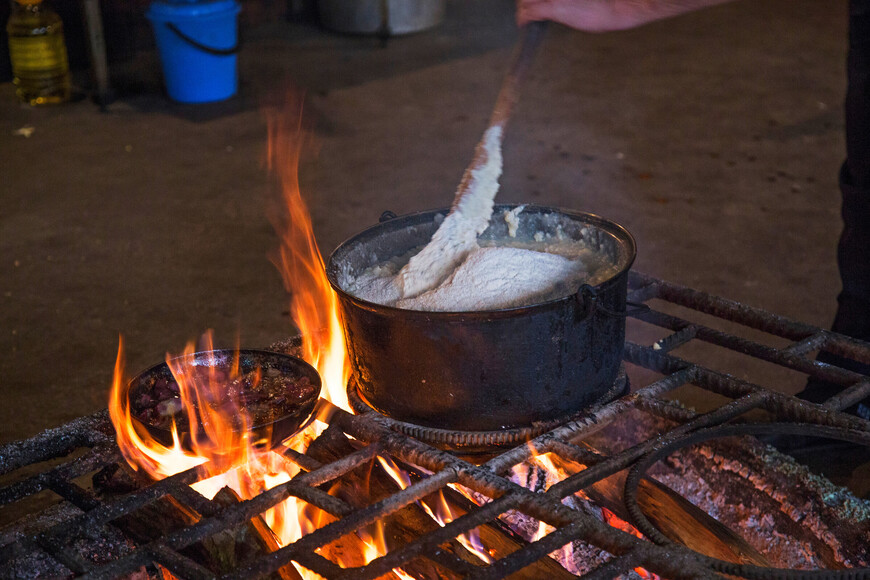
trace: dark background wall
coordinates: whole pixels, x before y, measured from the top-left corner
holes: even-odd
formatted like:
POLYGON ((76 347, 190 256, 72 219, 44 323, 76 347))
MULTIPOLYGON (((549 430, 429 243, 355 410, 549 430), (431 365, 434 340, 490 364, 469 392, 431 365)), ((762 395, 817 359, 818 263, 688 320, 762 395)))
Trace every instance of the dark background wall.
MULTIPOLYGON (((103 0, 100 4, 108 59, 110 63, 130 60, 138 50, 153 50, 153 41, 149 25, 144 15, 151 2, 147 0, 103 0)), ((65 37, 71 69, 75 71, 86 71, 90 64, 84 15, 81 0, 45 0, 44 5, 56 11, 64 22, 65 37)), ((242 27, 268 19, 279 18, 315 20, 315 0, 240 0, 243 6, 239 21, 242 27)), ((0 82, 9 82, 12 76, 6 27, 11 11, 11 0, 0 0, 0 22, 2 26, 0 33, 0 82)))

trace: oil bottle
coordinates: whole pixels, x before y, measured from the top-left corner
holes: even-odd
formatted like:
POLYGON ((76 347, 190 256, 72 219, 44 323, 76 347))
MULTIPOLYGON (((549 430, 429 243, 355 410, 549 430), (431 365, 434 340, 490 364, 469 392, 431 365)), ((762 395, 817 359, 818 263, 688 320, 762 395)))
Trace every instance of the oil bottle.
POLYGON ((49 8, 42 5, 42 0, 14 0, 7 28, 13 79, 19 99, 31 105, 39 105, 59 103, 66 101, 70 98, 71 86, 67 52, 63 33, 63 25, 59 15, 49 8))

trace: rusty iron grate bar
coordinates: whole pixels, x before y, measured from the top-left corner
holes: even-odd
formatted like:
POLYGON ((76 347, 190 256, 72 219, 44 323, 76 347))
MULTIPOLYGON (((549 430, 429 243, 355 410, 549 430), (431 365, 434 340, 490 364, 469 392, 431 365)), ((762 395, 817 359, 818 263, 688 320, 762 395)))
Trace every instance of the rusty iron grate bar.
MULTIPOLYGON (((662 376, 615 401, 592 408, 585 415, 477 465, 397 432, 391 420, 372 412, 356 416, 336 409, 330 423, 360 443, 362 448, 333 463, 323 464, 304 454, 287 450, 283 456, 303 469, 299 475, 251 499, 224 508, 211 503, 188 487, 201 477, 198 467, 105 501, 75 480, 122 462, 106 411, 0 448, 0 512, 39 493, 49 491, 76 509, 75 514, 36 532, 0 539, 0 565, 7 568, 13 562, 37 553, 54 559, 76 576, 87 578, 116 578, 159 564, 181 578, 211 578, 214 574, 181 552, 188 546, 247 521, 292 495, 337 517, 335 521, 270 554, 258 557, 225 574, 225 578, 263 577, 294 561, 327 578, 375 579, 418 558, 429 558, 462 578, 506 578, 578 537, 614 556, 587 574, 587 578, 611 578, 641 566, 666 578, 708 578, 721 575, 749 578, 771 578, 771 569, 729 565, 675 545, 659 545, 621 531, 588 514, 564 505, 563 499, 618 472, 629 470, 629 483, 636 482, 650 462, 670 450, 715 436, 781 430, 786 433, 806 431, 870 445, 870 422, 837 411, 870 396, 869 377, 811 360, 807 355, 820 347, 863 362, 870 362, 870 345, 754 308, 632 272, 629 300, 645 304, 655 299, 788 340, 788 346, 776 348, 654 309, 632 313, 634 317, 670 333, 651 345, 627 341, 624 360, 662 376), (458 484, 492 500, 449 523, 361 567, 344 569, 315 550, 418 501, 449 484, 458 484), (755 383, 673 355, 674 349, 697 340, 847 387, 825 405, 808 404, 755 383), (70 548, 81 539, 116 533, 116 520, 167 496, 203 515, 202 519, 147 544, 134 546, 107 561, 91 561, 70 548), (555 531, 492 563, 456 561, 436 556, 439 545, 512 509, 555 527, 555 531), (391 457, 425 469, 433 474, 374 504, 357 509, 319 488, 377 456, 391 457), (675 428, 609 456, 592 454, 577 444, 587 436, 597 433, 634 408, 674 422, 675 428), (505 475, 515 466, 546 452, 588 465, 585 469, 539 492, 524 488, 505 475), (708 412, 699 414, 661 397, 686 384, 728 397, 730 401, 708 412), (741 425, 738 420, 753 409, 764 409, 780 426, 741 425), (44 461, 52 464, 34 474, 27 474, 44 461)), ((870 569, 830 571, 826 577, 870 578, 870 569)), ((629 509, 636 509, 636 497, 629 484, 625 500, 629 509)), ((784 571, 776 577, 801 577, 801 573, 784 571)))

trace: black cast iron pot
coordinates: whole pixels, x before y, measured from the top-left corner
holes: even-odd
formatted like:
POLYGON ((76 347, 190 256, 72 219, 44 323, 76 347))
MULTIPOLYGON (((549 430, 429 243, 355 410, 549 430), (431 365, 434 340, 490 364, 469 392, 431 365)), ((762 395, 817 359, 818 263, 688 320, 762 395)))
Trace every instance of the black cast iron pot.
MULTIPOLYGON (((537 231, 553 235, 559 230, 570 239, 581 240, 603 254, 615 268, 604 280, 592 280, 567 297, 526 307, 474 312, 427 312, 402 309, 371 303, 353 296, 345 290, 349 281, 370 266, 404 255, 428 242, 447 210, 425 212, 388 218, 341 244, 330 257, 326 274, 338 295, 357 392, 373 408, 390 417, 422 426, 467 431, 487 431, 526 426, 571 416, 602 397, 611 388, 623 354, 628 272, 637 252, 633 237, 621 226, 592 214, 528 205, 520 215, 516 239, 531 240, 537 231)), ((509 236, 504 214, 516 206, 498 205, 488 228, 480 237, 484 239, 500 239, 509 236)))

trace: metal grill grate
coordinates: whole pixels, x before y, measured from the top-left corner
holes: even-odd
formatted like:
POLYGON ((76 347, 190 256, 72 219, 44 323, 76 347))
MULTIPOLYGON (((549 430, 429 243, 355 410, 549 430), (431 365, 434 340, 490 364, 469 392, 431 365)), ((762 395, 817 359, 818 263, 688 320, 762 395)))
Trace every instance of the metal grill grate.
MULTIPOLYGON (((870 364, 870 345, 743 305, 635 273, 631 275, 629 300, 651 306, 632 316, 665 335, 648 345, 635 342, 630 328, 624 361, 656 373, 655 378, 634 392, 477 465, 414 439, 392 428, 392 421, 374 413, 351 415, 337 409, 330 423, 359 442, 362 447, 339 460, 323 465, 306 455, 288 451, 284 454, 305 472, 249 500, 223 508, 195 493, 188 485, 200 479, 197 468, 103 501, 80 478, 123 461, 105 411, 0 449, 0 515, 48 490, 75 508, 73 515, 37 531, 1 536, 0 569, 11 570, 28 559, 51 559, 77 577, 116 578, 159 564, 180 578, 212 578, 215 574, 180 551, 230 527, 240 525, 292 495, 339 518, 294 543, 245 563, 224 576, 228 578, 264 577, 293 561, 327 578, 375 579, 417 558, 428 558, 461 577, 480 579, 507 577, 579 537, 614 556, 587 574, 588 578, 614 578, 639 566, 667 578, 709 578, 722 573, 745 578, 791 577, 803 574, 722 562, 672 544, 651 526, 637 506, 636 485, 651 464, 678 449, 708 439, 741 434, 788 433, 814 434, 870 446, 870 422, 839 412, 870 396, 870 378, 811 359, 812 352, 823 349, 870 364), (362 567, 344 569, 315 550, 401 509, 454 482, 492 501, 362 567), (753 381, 707 367, 673 351, 700 342, 842 385, 846 389, 820 407, 779 393, 753 381), (490 564, 446 558, 439 546, 460 534, 492 520, 512 509, 553 526, 555 531, 490 564), (116 521, 168 495, 202 515, 202 519, 149 543, 123 548, 96 558, 84 556, 75 548, 81 539, 117 536, 116 521), (388 456, 421 467, 433 473, 404 490, 359 510, 319 487, 371 461, 375 455, 388 456), (591 515, 564 505, 561 500, 609 476, 628 469, 625 501, 635 523, 652 541, 641 539, 612 527, 591 515), (678 426, 611 455, 593 457, 577 443, 617 421, 633 408, 662 417, 678 426), (547 452, 590 466, 539 493, 512 482, 506 474, 531 457, 547 452), (686 384, 729 399, 709 412, 697 413, 662 397, 686 384), (782 344, 776 347, 737 334, 742 327, 770 335, 782 344), (763 409, 776 425, 745 422, 746 412, 763 409), (717 330, 711 322, 726 322, 738 330, 717 330), (680 309, 680 316, 664 312, 680 309)), ((825 572, 823 577, 870 578, 870 569, 825 572)))

